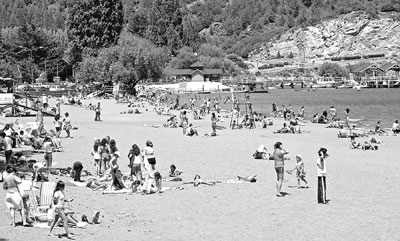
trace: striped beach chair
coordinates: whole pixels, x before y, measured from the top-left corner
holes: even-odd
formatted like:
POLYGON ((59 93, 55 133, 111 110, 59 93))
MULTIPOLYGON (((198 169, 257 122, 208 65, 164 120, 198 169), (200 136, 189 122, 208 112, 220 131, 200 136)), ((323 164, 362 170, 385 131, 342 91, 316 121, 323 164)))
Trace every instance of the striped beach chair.
POLYGON ((52 203, 53 195, 56 185, 56 183, 54 182, 42 182, 40 190, 40 206, 43 207, 48 206, 49 208, 52 203))
POLYGON ((47 219, 47 214, 50 207, 52 203, 53 194, 56 186, 56 183, 52 182, 42 182, 40 190, 39 195, 36 195, 36 192, 33 190, 24 190, 25 194, 29 195, 30 205, 30 216, 36 220, 41 221, 46 221, 47 219), (38 198, 39 196, 39 200, 38 202, 38 198))

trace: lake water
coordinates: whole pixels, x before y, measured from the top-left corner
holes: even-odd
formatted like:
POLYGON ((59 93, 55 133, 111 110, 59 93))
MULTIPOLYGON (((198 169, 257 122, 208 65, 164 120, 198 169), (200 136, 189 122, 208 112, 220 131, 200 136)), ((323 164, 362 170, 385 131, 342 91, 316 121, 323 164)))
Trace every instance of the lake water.
MULTIPOLYGON (((305 118, 310 120, 315 113, 321 114, 323 110, 329 111, 330 106, 334 106, 337 110, 338 116, 341 120, 344 120, 344 110, 349 107, 350 111, 350 119, 362 119, 358 122, 353 123, 360 127, 374 127, 379 119, 383 128, 390 128, 395 119, 400 119, 400 89, 396 88, 386 89, 362 89, 359 91, 351 89, 316 89, 314 92, 307 89, 280 89, 272 90, 268 93, 264 93, 250 94, 250 99, 253 104, 253 111, 270 114, 272 110, 271 104, 274 100, 280 110, 283 105, 287 105, 291 104, 297 114, 301 106, 305 105, 305 118)), ((224 98, 228 95, 231 96, 231 94, 225 93, 226 94, 197 95, 198 98, 209 97, 213 98, 217 97, 224 98)), ((220 108, 230 110, 232 103, 222 104, 220 108)), ((235 93, 241 101, 244 101, 245 93, 235 93)), ((181 98, 181 104, 185 100, 181 98)), ((199 100, 196 105, 200 105, 199 100)), ((187 98, 194 97, 189 95, 187 98)), ((243 106, 240 110, 244 110, 243 106)))

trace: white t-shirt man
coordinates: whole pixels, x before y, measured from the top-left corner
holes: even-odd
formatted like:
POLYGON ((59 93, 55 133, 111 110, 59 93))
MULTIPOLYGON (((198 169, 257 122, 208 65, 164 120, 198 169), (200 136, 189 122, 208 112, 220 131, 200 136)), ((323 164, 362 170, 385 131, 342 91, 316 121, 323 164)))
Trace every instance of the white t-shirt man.
POLYGON ((327 174, 326 166, 324 158, 319 157, 317 161, 317 174, 319 177, 326 176, 327 174))

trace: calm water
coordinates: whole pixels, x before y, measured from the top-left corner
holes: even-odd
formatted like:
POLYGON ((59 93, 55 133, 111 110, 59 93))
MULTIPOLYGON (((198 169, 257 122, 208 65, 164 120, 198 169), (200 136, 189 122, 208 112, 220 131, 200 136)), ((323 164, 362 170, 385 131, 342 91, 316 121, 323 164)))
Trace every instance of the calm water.
MULTIPOLYGON (((321 114, 323 110, 329 110, 330 106, 334 106, 337 109, 338 117, 344 121, 344 110, 350 107, 350 119, 361 119, 361 122, 355 122, 358 126, 371 127, 375 126, 376 122, 380 120, 383 128, 391 127, 395 119, 400 119, 400 89, 394 89, 363 89, 359 91, 351 89, 318 89, 315 91, 311 91, 300 89, 283 89, 272 90, 268 93, 251 94, 250 99, 253 104, 253 111, 270 114, 272 110, 271 104, 274 100, 280 110, 283 105, 287 105, 291 104, 297 114, 303 104, 305 107, 305 116, 309 121, 315 113, 321 114)), ((231 94, 217 94, 207 95, 199 94, 197 98, 209 97, 213 98, 217 97, 224 98, 228 95, 231 96, 231 94)), ((225 104, 221 103, 221 109, 231 109, 231 103, 225 104)), ((244 101, 245 93, 236 93, 240 100, 244 101)), ((181 97, 181 104, 186 99, 181 97)), ((200 105, 199 100, 196 105, 200 105)), ((192 95, 186 98, 194 97, 192 95)), ((243 106, 240 110, 244 110, 243 106)))

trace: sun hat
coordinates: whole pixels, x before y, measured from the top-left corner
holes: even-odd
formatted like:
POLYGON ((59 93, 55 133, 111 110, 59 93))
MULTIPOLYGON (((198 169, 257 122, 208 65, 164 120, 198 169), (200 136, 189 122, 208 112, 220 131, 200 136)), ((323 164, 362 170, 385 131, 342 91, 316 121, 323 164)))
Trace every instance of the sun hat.
POLYGON ((100 138, 94 138, 93 141, 96 142, 100 142, 100 138))
POLYGON ((115 155, 119 157, 121 156, 120 152, 117 151, 113 153, 115 155))
POLYGON ((299 154, 295 156, 302 160, 302 156, 299 154))

